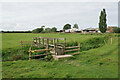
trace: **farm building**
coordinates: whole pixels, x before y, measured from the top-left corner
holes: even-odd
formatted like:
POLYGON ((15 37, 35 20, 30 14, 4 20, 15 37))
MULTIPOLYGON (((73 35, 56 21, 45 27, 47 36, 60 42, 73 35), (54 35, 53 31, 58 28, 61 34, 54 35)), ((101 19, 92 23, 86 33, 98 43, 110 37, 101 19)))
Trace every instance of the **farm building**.
POLYGON ((82 29, 82 33, 86 33, 90 32, 94 33, 99 32, 99 29, 97 28, 87 28, 83 30, 82 29))
POLYGON ((73 28, 71 29, 69 29, 65 30, 65 33, 68 33, 79 32, 77 33, 81 32, 79 29, 73 28))

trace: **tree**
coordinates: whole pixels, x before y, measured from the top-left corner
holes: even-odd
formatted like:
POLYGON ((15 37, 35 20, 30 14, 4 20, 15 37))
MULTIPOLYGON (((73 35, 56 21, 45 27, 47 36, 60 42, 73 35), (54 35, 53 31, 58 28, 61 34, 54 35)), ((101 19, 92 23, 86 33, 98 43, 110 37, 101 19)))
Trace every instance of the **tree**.
POLYGON ((114 29, 113 27, 113 32, 116 33, 120 33, 120 28, 119 27, 115 27, 114 29))
POLYGON ((45 32, 47 33, 51 32, 51 28, 45 28, 45 32))
POLYGON ((74 24, 73 28, 79 29, 78 28, 78 24, 74 24))
POLYGON ((99 19, 99 30, 103 33, 105 33, 107 29, 107 27, 106 20, 107 22, 106 16, 106 12, 104 8, 103 11, 101 11, 99 19))
POLYGON ((55 28, 54 26, 51 30, 52 32, 56 32, 57 30, 56 26, 55 28))
POLYGON ((32 30, 32 33, 39 33, 43 31, 43 28, 39 28, 32 30))
POLYGON ((70 24, 66 24, 65 26, 64 24, 63 30, 71 29, 71 25, 70 24))

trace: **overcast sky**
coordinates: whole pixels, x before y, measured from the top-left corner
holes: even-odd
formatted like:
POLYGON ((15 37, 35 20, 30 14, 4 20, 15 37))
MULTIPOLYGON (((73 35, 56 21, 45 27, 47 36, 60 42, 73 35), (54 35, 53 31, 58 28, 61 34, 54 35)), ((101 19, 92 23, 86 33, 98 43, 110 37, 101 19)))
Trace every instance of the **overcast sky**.
POLYGON ((118 3, 116 2, 2 2, 0 6, 0 11, 3 13, 0 13, 1 17, 0 24, 0 30, 33 30, 33 29, 41 27, 43 25, 45 25, 47 27, 57 27, 59 31, 61 29, 62 29, 64 25, 68 23, 72 25, 72 28, 75 23, 76 23, 79 25, 79 29, 83 29, 91 27, 96 28, 98 28, 98 26, 100 11, 104 8, 106 9, 107 17, 107 22, 108 26, 117 26, 118 24, 118 3))

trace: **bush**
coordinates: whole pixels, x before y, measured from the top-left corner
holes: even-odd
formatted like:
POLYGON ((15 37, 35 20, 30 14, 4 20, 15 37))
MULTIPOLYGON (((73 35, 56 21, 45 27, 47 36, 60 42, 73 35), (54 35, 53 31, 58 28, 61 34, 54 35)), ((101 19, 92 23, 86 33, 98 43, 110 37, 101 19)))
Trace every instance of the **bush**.
POLYGON ((120 33, 120 28, 116 27, 113 29, 114 34, 115 33, 120 33))

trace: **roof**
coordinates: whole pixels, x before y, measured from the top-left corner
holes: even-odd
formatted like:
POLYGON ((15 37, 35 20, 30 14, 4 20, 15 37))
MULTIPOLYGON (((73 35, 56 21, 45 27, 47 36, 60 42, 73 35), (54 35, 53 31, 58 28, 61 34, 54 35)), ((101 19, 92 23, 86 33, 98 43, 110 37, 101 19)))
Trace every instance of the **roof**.
POLYGON ((100 30, 97 28, 85 28, 87 29, 83 29, 86 30, 100 30))

